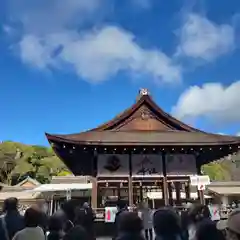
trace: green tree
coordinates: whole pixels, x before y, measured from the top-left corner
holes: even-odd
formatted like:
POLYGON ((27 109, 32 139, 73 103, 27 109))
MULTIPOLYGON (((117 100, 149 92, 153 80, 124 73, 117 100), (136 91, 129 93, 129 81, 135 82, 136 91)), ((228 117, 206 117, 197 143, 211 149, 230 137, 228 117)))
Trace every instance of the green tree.
POLYGON ((16 164, 15 164, 13 160, 11 161, 5 161, 2 166, 0 170, 0 181, 8 185, 11 185, 12 183, 13 171, 15 167, 16 164))
POLYGON ((4 155, 4 159, 2 162, 2 164, 0 170, 0 181, 8 185, 11 185, 12 183, 13 176, 14 174, 14 170, 16 166, 16 162, 22 157, 22 152, 17 148, 15 153, 14 154, 12 153, 4 154, 2 150, 3 149, 0 149, 1 155, 4 155))
POLYGON ((203 166, 202 169, 203 174, 209 175, 210 179, 215 181, 219 181, 230 180, 231 177, 230 172, 229 166, 228 162, 221 161, 223 162, 216 162, 210 163, 206 165, 203 166))
POLYGON ((5 141, 0 144, 0 181, 9 184, 15 184, 19 182, 28 176, 34 178, 42 183, 49 182, 53 176, 63 175, 67 175, 72 174, 65 165, 55 154, 52 148, 41 146, 32 145, 28 145, 11 141, 5 141))
POLYGON ((43 164, 42 160, 44 159, 44 157, 40 155, 35 152, 31 156, 27 158, 27 162, 32 166, 31 171, 30 171, 33 178, 36 179, 37 179, 37 176, 39 172, 40 167, 44 166, 43 165, 43 164))

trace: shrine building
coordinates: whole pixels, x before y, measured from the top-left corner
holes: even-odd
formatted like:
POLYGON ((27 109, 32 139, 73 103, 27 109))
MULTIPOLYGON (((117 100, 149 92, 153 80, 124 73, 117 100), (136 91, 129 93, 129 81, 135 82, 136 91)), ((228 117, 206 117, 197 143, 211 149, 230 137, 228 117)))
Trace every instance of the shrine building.
MULTIPOLYGON (((93 208, 103 208, 111 199, 118 198, 125 199, 130 206, 142 201, 146 197, 148 192, 156 191, 161 193, 156 206, 169 205, 176 205, 181 204, 181 197, 184 192, 184 201, 190 198, 190 176, 201 174, 201 166, 229 155, 238 152, 240 148, 240 137, 215 134, 202 131, 192 127, 176 119, 161 109, 153 100, 147 89, 141 89, 135 103, 129 108, 111 120, 93 129, 80 133, 63 135, 46 133, 47 138, 53 149, 57 155, 75 175, 86 175, 91 176, 92 186, 92 191, 91 200, 93 208)), ((204 197, 199 190, 199 198, 204 197)))

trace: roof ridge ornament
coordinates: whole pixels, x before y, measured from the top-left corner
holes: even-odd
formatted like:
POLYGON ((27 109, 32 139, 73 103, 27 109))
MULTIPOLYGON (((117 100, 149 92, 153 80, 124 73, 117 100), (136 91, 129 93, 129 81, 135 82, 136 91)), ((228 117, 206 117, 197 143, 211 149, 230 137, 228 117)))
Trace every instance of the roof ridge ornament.
POLYGON ((141 97, 145 95, 150 95, 150 93, 148 89, 146 88, 141 88, 139 91, 139 93, 140 97, 141 97))
POLYGON ((140 88, 139 93, 137 97, 137 101, 138 101, 144 96, 149 96, 150 94, 149 90, 146 88, 140 88))

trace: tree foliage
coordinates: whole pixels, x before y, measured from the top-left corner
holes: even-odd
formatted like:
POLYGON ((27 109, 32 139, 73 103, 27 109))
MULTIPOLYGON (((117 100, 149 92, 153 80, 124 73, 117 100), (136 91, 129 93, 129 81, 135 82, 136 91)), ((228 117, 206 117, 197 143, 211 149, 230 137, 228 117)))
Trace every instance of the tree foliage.
POLYGON ((231 180, 231 174, 230 169, 228 163, 224 162, 214 162, 203 166, 202 169, 203 174, 208 175, 210 175, 209 176, 211 180, 220 181, 224 181, 231 180))
POLYGON ((0 144, 0 181, 9 184, 15 184, 22 180, 28 176, 32 177, 42 183, 50 182, 52 176, 56 176, 63 173, 63 172, 67 175, 71 173, 60 159, 56 156, 51 148, 40 146, 32 145, 34 146, 8 141, 0 144))

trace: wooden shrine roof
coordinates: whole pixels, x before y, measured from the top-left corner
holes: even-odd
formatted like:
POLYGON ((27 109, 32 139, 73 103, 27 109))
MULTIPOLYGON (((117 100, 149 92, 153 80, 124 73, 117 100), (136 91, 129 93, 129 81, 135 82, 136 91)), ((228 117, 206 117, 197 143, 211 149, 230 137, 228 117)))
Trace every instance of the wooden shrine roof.
POLYGON ((51 135, 47 134, 47 138, 51 141, 55 141, 65 143, 100 146, 102 145, 107 146, 119 146, 117 145, 125 146, 123 145, 132 146, 216 146, 220 146, 236 144, 240 144, 240 138, 233 136, 228 136, 198 132, 171 131, 116 131, 110 130, 112 131, 93 131, 83 132, 79 134, 59 135, 51 135))
POLYGON ((171 130, 190 131, 199 132, 200 130, 194 128, 178 120, 162 110, 159 106, 155 103, 150 95, 141 95, 137 102, 123 112, 121 113, 111 120, 89 131, 95 131, 118 130, 143 130, 164 131, 171 130))
POLYGON ((145 93, 140 95, 137 101, 129 108, 111 120, 95 128, 88 131, 75 134, 58 135, 54 135, 46 133, 49 142, 60 143, 65 143, 81 145, 112 146, 173 146, 211 146, 240 145, 240 137, 234 136, 230 136, 207 133, 192 127, 176 119, 164 111, 155 103, 150 95, 144 89, 145 93))

